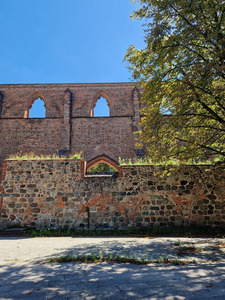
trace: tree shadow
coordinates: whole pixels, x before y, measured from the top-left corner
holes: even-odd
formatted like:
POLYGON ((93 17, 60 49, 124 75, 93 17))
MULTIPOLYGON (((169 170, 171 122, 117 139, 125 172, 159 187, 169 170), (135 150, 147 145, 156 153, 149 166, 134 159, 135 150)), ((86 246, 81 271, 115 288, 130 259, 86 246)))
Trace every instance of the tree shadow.
POLYGON ((222 299, 225 291, 225 279, 223 275, 225 270, 225 264, 215 264, 195 265, 181 266, 161 265, 135 265, 110 263, 88 264, 80 263, 30 264, 6 263, 1 267, 0 274, 1 278, 0 293, 0 299, 73 299, 99 299, 128 299, 132 298, 163 299, 167 297, 170 299, 196 299, 200 297, 207 299, 218 297, 217 299, 222 299))
MULTIPOLYGON (((64 299, 127 299, 132 298, 163 299, 167 297, 170 299, 196 299, 200 297, 204 299, 210 299, 214 297, 218 299, 223 299, 225 292, 225 263, 192 264, 184 266, 177 266, 169 264, 157 264, 141 265, 110 263, 87 264, 81 263, 52 263, 42 262, 50 256, 46 254, 41 257, 42 263, 37 261, 28 263, 11 261, 5 261, 1 263, 0 274, 1 281, 0 286, 0 299, 53 299, 57 298, 64 299)), ((165 238, 160 241, 156 239, 142 241, 143 247, 130 238, 125 242, 123 242, 124 238, 119 237, 113 239, 93 237, 94 238, 83 237, 85 238, 70 238, 77 242, 72 246, 68 247, 64 243, 63 247, 56 249, 55 257, 66 255, 85 255, 94 254, 98 255, 100 250, 103 255, 120 255, 132 256, 132 252, 139 258, 146 256, 145 247, 150 253, 158 255, 160 251, 161 247, 172 247, 175 239, 170 242, 165 238)), ((39 238, 39 243, 44 243, 45 238, 39 238)), ((4 241, 10 242, 10 239, 4 238, 4 241)))
POLYGON ((13 260, 17 259, 22 260, 43 261, 49 258, 56 258, 62 256, 82 256, 93 255, 97 256, 101 253, 102 256, 124 256, 128 258, 144 259, 145 260, 153 261, 164 258, 172 260, 177 260, 175 259, 200 262, 209 261, 219 261, 225 259, 225 247, 219 246, 222 239, 202 238, 162 238, 148 238, 120 237, 71 237, 59 238, 55 237, 49 238, 38 238, 29 240, 29 238, 6 238, 0 238, 3 249, 8 247, 8 250, 2 251, 2 260, 6 259, 13 260), (183 250, 183 255, 179 255, 179 249, 191 246, 198 251, 186 253, 183 250))

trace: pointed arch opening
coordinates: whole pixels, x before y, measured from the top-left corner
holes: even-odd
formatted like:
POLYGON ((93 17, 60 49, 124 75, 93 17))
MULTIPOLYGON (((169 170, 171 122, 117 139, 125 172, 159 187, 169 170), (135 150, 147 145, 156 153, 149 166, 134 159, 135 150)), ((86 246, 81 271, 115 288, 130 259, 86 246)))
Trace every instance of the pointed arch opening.
POLYGON ((94 158, 87 162, 86 170, 86 174, 97 174, 102 175, 100 174, 107 175, 112 175, 116 173, 118 174, 120 171, 120 167, 118 163, 109 157, 105 155, 101 155, 94 158))
POLYGON ((94 110, 94 115, 92 116, 97 117, 109 117, 110 115, 110 111, 108 103, 106 99, 102 97, 101 97, 97 100, 94 110))
POLYGON ((92 168, 87 171, 87 174, 92 174, 107 175, 111 175, 116 172, 118 171, 115 168, 104 162, 100 162, 98 163, 94 166, 92 166, 92 168))
POLYGON ((29 118, 45 118, 46 114, 45 104, 44 101, 39 98, 37 98, 33 103, 29 111, 29 118))
POLYGON ((46 116, 46 107, 45 103, 44 98, 41 93, 35 93, 28 99, 26 110, 25 108, 24 118, 45 118, 46 116))
POLYGON ((106 92, 101 90, 102 91, 98 91, 94 97, 92 102, 91 113, 91 117, 110 117, 111 113, 111 101, 107 93, 106 92))

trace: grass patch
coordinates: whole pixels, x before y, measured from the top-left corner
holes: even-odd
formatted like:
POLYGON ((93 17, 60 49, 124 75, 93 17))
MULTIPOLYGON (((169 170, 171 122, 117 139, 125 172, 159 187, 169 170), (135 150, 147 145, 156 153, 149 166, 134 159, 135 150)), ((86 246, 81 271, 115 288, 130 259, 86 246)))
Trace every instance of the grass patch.
POLYGON ((73 154, 69 157, 60 157, 56 154, 52 155, 37 155, 32 152, 31 153, 21 154, 23 153, 12 154, 5 160, 20 160, 18 161, 27 160, 61 160, 66 158, 71 159, 81 159, 82 153, 83 152, 73 154))
POLYGON ((159 257, 159 259, 153 260, 144 259, 139 259, 132 257, 120 256, 120 255, 113 257, 112 255, 108 256, 104 256, 101 254, 98 255, 76 256, 72 256, 66 255, 61 257, 55 258, 51 258, 47 259, 47 262, 52 263, 59 263, 72 262, 93 263, 111 262, 122 263, 127 263, 132 264, 143 265, 157 263, 167 264, 180 265, 186 265, 196 263, 195 259, 191 261, 183 260, 176 259, 174 260, 163 257, 159 257))
POLYGON ((182 242, 181 241, 177 241, 173 244, 176 246, 182 246, 182 242))

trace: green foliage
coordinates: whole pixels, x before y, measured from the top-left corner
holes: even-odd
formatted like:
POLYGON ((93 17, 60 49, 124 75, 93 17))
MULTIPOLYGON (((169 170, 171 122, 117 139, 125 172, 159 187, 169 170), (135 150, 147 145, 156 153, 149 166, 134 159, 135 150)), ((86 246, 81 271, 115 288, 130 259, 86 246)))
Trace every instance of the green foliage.
POLYGON ((173 244, 176 246, 182 246, 182 242, 178 240, 178 241, 173 244))
POLYGON ((146 157, 147 158, 142 158, 130 159, 132 158, 127 159, 123 159, 119 158, 119 161, 120 165, 153 165, 160 166, 158 165, 167 166, 171 166, 190 165, 210 165, 215 164, 219 162, 219 159, 217 158, 204 160, 194 159, 188 159, 187 161, 181 160, 175 158, 165 159, 164 161, 160 160, 161 161, 155 161, 151 159, 146 157))
POLYGON ((81 159, 82 157, 82 151, 78 153, 76 153, 74 154, 69 157, 69 159, 81 159))
POLYGON ((121 159, 119 156, 119 164, 122 165, 153 165, 153 161, 151 159, 147 158, 139 158, 133 159, 129 158, 125 159, 121 159))
POLYGON ((117 171, 109 165, 103 162, 100 163, 91 168, 88 172, 89 173, 112 173, 117 171))
POLYGON ((122 230, 116 229, 109 230, 99 229, 98 230, 86 229, 80 230, 71 228, 59 229, 56 230, 48 228, 44 228, 41 230, 32 229, 32 228, 18 234, 16 234, 22 236, 45 237, 68 236, 135 236, 137 235, 149 237, 160 235, 171 236, 169 235, 176 236, 183 236, 190 237, 202 235, 211 236, 220 236, 224 237, 225 227, 212 227, 208 226, 200 227, 157 227, 155 226, 150 228, 131 228, 122 230))
POLYGON ((181 260, 175 259, 177 260, 171 260, 167 258, 161 257, 159 259, 153 260, 148 260, 143 258, 141 259, 133 258, 129 258, 122 256, 118 255, 115 257, 111 256, 113 255, 107 256, 97 256, 93 255, 81 256, 75 256, 71 257, 67 255, 65 256, 54 258, 50 258, 46 260, 47 262, 52 263, 59 263, 74 262, 93 263, 109 262, 124 263, 136 264, 141 265, 153 263, 162 263, 178 265, 184 265, 196 263, 193 261, 189 261, 181 260))
POLYGON ((139 9, 133 13, 133 18, 144 19, 145 23, 145 36, 146 48, 140 50, 131 45, 126 53, 125 58, 132 73, 134 80, 139 81, 143 89, 142 97, 143 107, 141 124, 143 131, 141 135, 142 141, 152 159, 157 161, 175 157, 184 160, 196 158, 206 158, 210 155, 214 155, 220 159, 225 160, 225 32, 225 3, 221 0, 183 0, 179 1, 175 0, 136 0, 139 4, 139 9))

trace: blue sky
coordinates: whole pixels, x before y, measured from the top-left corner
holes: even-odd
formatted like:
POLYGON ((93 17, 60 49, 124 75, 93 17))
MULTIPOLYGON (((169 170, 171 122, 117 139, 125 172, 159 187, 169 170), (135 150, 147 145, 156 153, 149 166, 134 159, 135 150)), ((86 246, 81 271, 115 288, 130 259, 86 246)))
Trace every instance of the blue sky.
POLYGON ((122 61, 125 53, 130 44, 134 44, 139 48, 144 47, 143 36, 143 29, 140 21, 131 21, 129 16, 136 6, 131 4, 131 0, 0 0, 0 34, 1 38, 0 55, 0 84, 17 83, 77 83, 100 82, 125 82, 130 81, 131 76, 126 66, 122 61))

